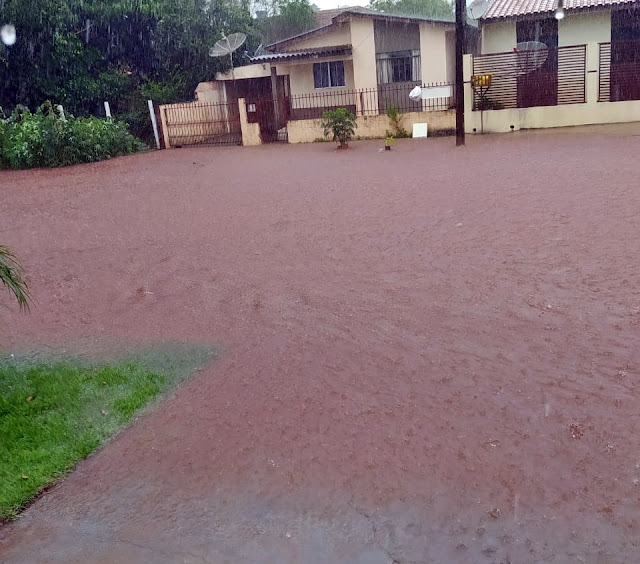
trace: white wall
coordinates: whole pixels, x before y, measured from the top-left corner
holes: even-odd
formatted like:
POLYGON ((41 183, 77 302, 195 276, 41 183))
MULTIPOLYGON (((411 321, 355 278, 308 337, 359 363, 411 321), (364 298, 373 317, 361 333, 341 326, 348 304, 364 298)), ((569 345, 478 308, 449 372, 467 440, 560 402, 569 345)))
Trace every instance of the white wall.
POLYGON ((564 19, 559 22, 558 27, 558 36, 559 46, 566 46, 577 45, 592 42, 607 42, 611 41, 611 13, 607 10, 578 14, 567 14, 564 19))
POLYGON ((451 83, 455 83, 455 31, 446 31, 446 48, 445 54, 447 63, 446 70, 446 81, 451 83))
POLYGON ((516 29, 516 25, 514 21, 482 24, 482 54, 512 51, 517 42, 516 29))
POLYGON ((359 17, 354 18, 352 17, 350 21, 352 53, 354 75, 354 89, 377 88, 377 77, 376 68, 374 31, 373 20, 359 17))
POLYGON ((450 65, 448 57, 454 56, 454 53, 449 53, 447 49, 447 27, 421 22, 419 27, 420 33, 421 67, 423 83, 446 82, 448 75, 448 69, 450 65))
MULTIPOLYGON (((611 38, 611 15, 609 10, 600 10, 595 12, 577 13, 569 13, 558 23, 558 38, 559 46, 569 46, 583 44, 590 42, 609 42, 611 38)), ((514 21, 487 23, 482 25, 482 54, 512 51, 517 42, 516 25, 514 21)))
MULTIPOLYGON (((255 63, 235 68, 233 74, 236 80, 253 78, 266 77, 271 76, 270 64, 266 63, 255 63)), ((233 80, 231 70, 226 73, 216 73, 216 80, 233 80)))
MULTIPOLYGON (((351 60, 344 60, 345 79, 345 88, 331 88, 315 89, 314 85, 313 66, 313 62, 302 64, 292 64, 288 69, 288 73, 290 77, 290 89, 291 95, 341 91, 346 89, 350 90, 354 89, 353 64, 351 60)), ((342 60, 339 56, 331 58, 325 58, 314 61, 314 62, 342 60)))

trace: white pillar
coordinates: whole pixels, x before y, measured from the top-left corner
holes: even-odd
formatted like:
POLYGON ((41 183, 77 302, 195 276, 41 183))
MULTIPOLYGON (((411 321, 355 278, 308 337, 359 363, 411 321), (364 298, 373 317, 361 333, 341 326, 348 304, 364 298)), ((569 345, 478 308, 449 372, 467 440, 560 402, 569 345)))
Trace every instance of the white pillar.
POLYGON ((155 138, 157 149, 160 149, 160 145, 159 136, 156 117, 152 100, 148 100, 148 106, 149 110, 155 138))

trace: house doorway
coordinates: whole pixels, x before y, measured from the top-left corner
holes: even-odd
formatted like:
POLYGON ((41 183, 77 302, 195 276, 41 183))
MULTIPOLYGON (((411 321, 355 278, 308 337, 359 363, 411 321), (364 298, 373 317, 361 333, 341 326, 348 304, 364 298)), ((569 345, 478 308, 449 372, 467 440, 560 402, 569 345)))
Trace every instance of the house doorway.
POLYGON ((273 96, 272 77, 265 77, 237 80, 234 85, 229 84, 233 99, 245 98, 247 113, 247 119, 249 123, 259 123, 262 143, 289 142, 286 127, 289 116, 290 97, 289 92, 289 75, 275 77, 276 82, 277 96, 273 96))
POLYGON ((557 105, 558 82, 558 22, 554 17, 538 20, 528 20, 516 22, 516 34, 518 43, 533 41, 543 43, 549 48, 547 58, 541 67, 522 76, 517 77, 518 107, 523 108, 541 106, 557 105))

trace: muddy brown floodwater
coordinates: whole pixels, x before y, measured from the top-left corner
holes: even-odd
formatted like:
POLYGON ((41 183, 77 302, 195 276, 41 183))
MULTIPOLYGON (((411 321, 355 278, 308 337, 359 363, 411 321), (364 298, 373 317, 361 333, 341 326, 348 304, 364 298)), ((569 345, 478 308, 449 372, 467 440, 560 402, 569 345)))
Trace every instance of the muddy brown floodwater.
POLYGON ((253 563, 637 563, 640 549, 640 283, 640 144, 640 126, 470 137, 465 148, 455 149, 453 139, 397 142, 392 152, 379 152, 380 142, 355 142, 349 151, 335 152, 330 144, 190 149, 157 152, 67 169, 0 173, 0 240, 21 254, 38 305, 29 316, 2 308, 5 350, 84 351, 172 340, 221 344, 224 354, 38 500, 16 522, 0 529, 0 562, 129 563, 168 562, 253 563))

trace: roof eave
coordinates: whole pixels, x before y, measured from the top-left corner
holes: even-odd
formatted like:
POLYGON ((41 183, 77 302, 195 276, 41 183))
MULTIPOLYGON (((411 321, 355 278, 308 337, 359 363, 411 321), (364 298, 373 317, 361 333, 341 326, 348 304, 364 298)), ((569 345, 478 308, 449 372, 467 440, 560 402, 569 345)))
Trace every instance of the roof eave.
POLYGON ((413 17, 409 15, 404 15, 388 14, 383 12, 371 13, 365 13, 346 11, 336 16, 333 21, 346 21, 346 16, 376 19, 384 21, 391 21, 401 23, 428 23, 449 26, 453 28, 455 24, 454 20, 449 20, 421 17, 419 16, 413 17))
POLYGON ((317 60, 315 59, 337 56, 348 56, 352 54, 352 50, 351 46, 338 46, 318 50, 317 52, 286 53, 267 55, 252 59, 252 63, 256 64, 278 62, 283 62, 306 60, 317 60))
MULTIPOLYGON (((519 14, 493 17, 488 18, 484 17, 478 20, 481 24, 488 23, 494 23, 512 21, 520 21, 534 19, 538 19, 541 17, 551 17, 556 11, 552 10, 543 11, 532 13, 519 14)), ((569 15, 573 14, 610 10, 626 9, 630 4, 635 4, 638 2, 625 2, 625 3, 602 5, 580 7, 564 8, 565 14, 569 15)))

